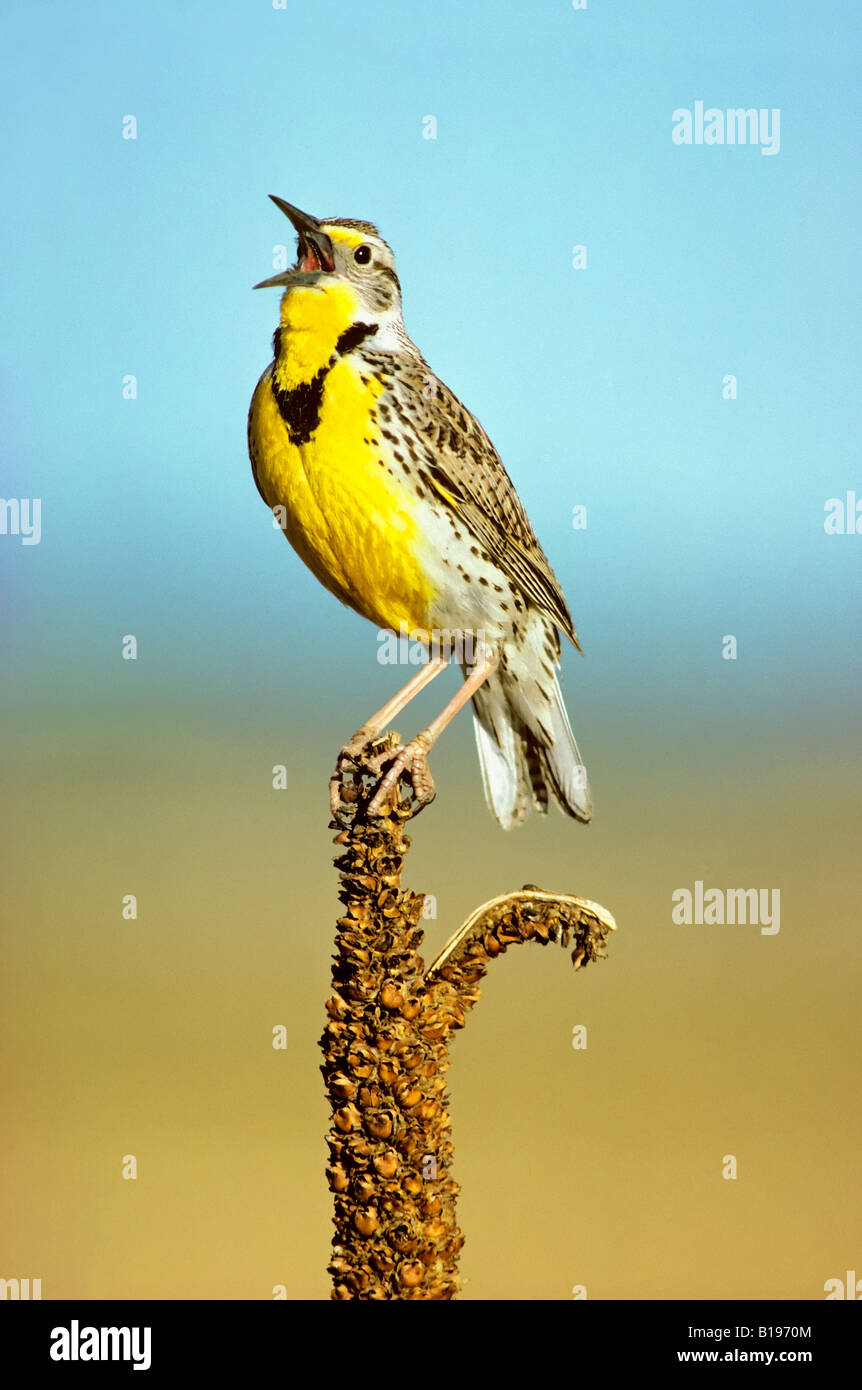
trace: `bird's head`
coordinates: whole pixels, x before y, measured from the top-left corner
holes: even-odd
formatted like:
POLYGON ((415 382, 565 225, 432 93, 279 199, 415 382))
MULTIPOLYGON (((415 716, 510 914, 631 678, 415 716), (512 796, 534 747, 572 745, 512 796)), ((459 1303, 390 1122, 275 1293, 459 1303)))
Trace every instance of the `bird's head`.
MULTIPOLYGON (((280 287, 286 290, 282 311, 283 322, 290 313, 288 302, 300 297, 324 295, 337 301, 347 316, 377 326, 383 336, 392 331, 397 338, 403 334, 400 286, 391 249, 370 222, 336 218, 318 220, 276 196, 269 196, 292 223, 298 237, 298 257, 294 266, 259 283, 254 288, 280 287)), ((322 303, 316 312, 313 300, 307 307, 310 312, 326 313, 322 303)))

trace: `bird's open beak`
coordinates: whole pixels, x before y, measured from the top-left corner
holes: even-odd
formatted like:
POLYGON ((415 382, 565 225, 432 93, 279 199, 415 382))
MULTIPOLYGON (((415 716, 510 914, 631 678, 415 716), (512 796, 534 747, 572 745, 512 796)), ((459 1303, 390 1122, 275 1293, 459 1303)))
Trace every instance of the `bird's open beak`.
POLYGON ((319 274, 334 270, 334 256, 332 242, 317 220, 275 195, 269 195, 273 201, 288 218, 297 232, 298 242, 298 257, 296 265, 281 273, 257 284, 253 288, 279 287, 292 285, 315 284, 319 274))

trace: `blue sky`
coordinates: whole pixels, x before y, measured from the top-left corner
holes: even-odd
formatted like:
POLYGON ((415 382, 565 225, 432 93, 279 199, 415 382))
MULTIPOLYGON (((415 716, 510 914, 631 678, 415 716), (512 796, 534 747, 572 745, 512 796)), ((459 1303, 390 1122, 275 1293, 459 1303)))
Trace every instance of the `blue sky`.
MULTIPOLYGON (((716 7, 665 4, 447 3, 217 3, 201 4, 6 4, 0 23, 5 54, 2 385, 4 414, 2 495, 43 498, 43 542, 29 549, 0 536, 0 571, 10 599, 7 638, 25 670, 65 663, 69 679, 84 678, 102 643, 139 628, 166 666, 196 646, 214 671, 239 658, 266 678, 272 652, 314 638, 324 676, 345 648, 374 663, 375 634, 316 585, 276 534, 252 484, 245 448, 246 409, 277 319, 277 292, 252 293, 290 229, 265 195, 274 191, 314 213, 374 219, 396 250, 409 330, 433 366, 477 414, 498 446, 569 597, 596 682, 629 683, 648 662, 658 687, 703 680, 725 632, 739 634, 754 678, 781 700, 810 679, 846 694, 856 658, 848 639, 862 538, 823 534, 823 503, 855 486, 860 496, 858 10, 853 4, 731 3, 716 7), (695 104, 781 109, 781 149, 674 146, 671 112, 695 104), (587 505, 587 531, 571 530, 573 505, 587 505), (721 399, 724 374, 738 376, 738 400, 721 399), (121 398, 125 373, 138 377, 138 399, 121 398), (587 246, 587 269, 572 269, 573 245, 587 246), (121 138, 125 115, 137 117, 137 140, 121 138), (425 116, 437 117, 437 139, 422 138, 425 116)), ((319 677, 282 654, 279 669, 313 693, 319 677)))

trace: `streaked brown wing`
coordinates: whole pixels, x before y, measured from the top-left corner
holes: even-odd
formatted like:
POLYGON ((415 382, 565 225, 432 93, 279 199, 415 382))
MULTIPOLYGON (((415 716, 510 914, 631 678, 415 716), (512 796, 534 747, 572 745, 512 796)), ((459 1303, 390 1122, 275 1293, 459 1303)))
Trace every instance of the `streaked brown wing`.
POLYGON ((379 363, 391 381, 387 394, 395 397, 389 407, 411 431, 422 460, 423 470, 429 474, 439 493, 456 512, 470 532, 529 601, 545 612, 580 651, 569 608, 504 465, 483 428, 448 387, 438 380, 421 357, 381 357, 379 363))

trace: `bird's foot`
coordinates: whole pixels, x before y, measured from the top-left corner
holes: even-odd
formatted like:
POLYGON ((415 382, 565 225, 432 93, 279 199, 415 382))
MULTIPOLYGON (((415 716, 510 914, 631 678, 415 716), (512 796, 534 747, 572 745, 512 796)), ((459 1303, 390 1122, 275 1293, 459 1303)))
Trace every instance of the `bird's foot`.
POLYGON ((387 734, 381 739, 374 736, 364 725, 352 737, 340 751, 329 785, 331 812, 334 818, 343 803, 354 803, 358 798, 361 785, 361 770, 373 765, 379 754, 373 751, 375 743, 382 743, 381 752, 386 752, 401 742, 397 734, 387 734), (345 780, 345 774, 352 774, 352 781, 345 780))
POLYGON ((394 788, 404 775, 409 778, 417 811, 434 799, 435 787, 427 762, 431 741, 426 733, 420 734, 403 747, 397 733, 391 731, 382 736, 376 736, 361 728, 341 750, 330 783, 330 805, 333 818, 347 805, 359 801, 364 778, 376 781, 377 785, 368 807, 368 814, 376 816, 382 814, 394 788))
MULTIPOLYGON (((432 801, 435 795, 435 787, 427 762, 427 757, 432 741, 427 733, 420 733, 395 753, 368 807, 369 815, 382 815, 386 803, 397 783, 406 775, 410 781, 414 799, 419 810, 432 801)), ((372 760, 381 770, 393 752, 391 748, 374 754, 372 760)))

